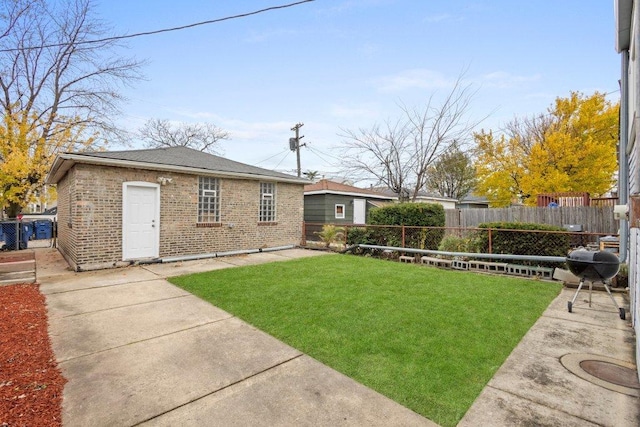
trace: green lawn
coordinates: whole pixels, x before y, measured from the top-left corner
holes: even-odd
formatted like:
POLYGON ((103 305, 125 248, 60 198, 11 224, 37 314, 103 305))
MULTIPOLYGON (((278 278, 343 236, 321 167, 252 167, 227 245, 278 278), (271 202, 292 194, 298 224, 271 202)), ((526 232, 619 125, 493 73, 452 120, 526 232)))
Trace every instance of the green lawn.
POLYGON ((171 282, 252 324, 307 354, 444 426, 455 426, 486 384, 523 336, 560 291, 560 284, 502 276, 443 270, 349 255, 329 255, 223 270, 172 278, 171 282))

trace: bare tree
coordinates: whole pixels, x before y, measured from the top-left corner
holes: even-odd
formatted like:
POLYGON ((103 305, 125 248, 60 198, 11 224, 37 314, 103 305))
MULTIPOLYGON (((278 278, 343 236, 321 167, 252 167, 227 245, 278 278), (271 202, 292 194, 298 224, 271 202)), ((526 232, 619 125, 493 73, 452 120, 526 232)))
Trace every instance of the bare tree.
POLYGON ((526 155, 530 155, 532 146, 545 140, 546 133, 551 129, 554 124, 554 117, 550 114, 538 114, 530 117, 520 118, 516 117, 505 125, 503 131, 507 138, 518 142, 523 151, 526 155))
POLYGON ((433 95, 422 108, 409 108, 401 103, 400 107, 402 118, 394 122, 387 121, 383 127, 375 123, 371 129, 360 129, 356 132, 347 130, 341 135, 344 139, 342 143, 343 173, 351 173, 363 178, 372 178, 385 185, 398 195, 402 199, 416 200, 419 190, 424 188, 427 181, 429 168, 442 154, 457 144, 463 144, 471 138, 471 132, 480 121, 471 121, 467 118, 472 97, 475 93, 470 84, 464 85, 461 75, 441 104, 435 104, 433 95))
POLYGON ((138 132, 139 137, 146 142, 146 146, 152 148, 163 147, 182 146, 192 148, 201 151, 215 154, 219 152, 218 146, 221 141, 230 139, 229 133, 211 123, 173 123, 164 119, 150 119, 145 124, 138 132))
POLYGON ((29 0, 3 1, 0 11, 0 19, 6 28, 0 39, 0 105, 5 116, 22 115, 29 118, 31 128, 37 128, 42 139, 47 140, 51 133, 83 130, 84 142, 90 140, 97 144, 105 144, 110 139, 121 134, 113 120, 118 114, 123 98, 117 89, 141 77, 140 70, 141 62, 116 55, 117 41, 107 37, 107 28, 94 16, 91 0, 63 0, 59 1, 29 0))
POLYGON ((455 145, 450 150, 441 155, 428 169, 428 175, 426 183, 426 188, 434 191, 443 196, 461 200, 471 192, 475 185, 475 170, 470 156, 455 145))
POLYGON ((0 209, 7 205, 15 213, 42 190, 44 175, 58 152, 99 148, 123 134, 116 126, 114 120, 118 113, 123 98, 119 92, 120 87, 141 78, 139 61, 123 58, 116 53, 117 39, 108 37, 107 30, 93 14, 91 0, 5 0, 0 3, 0 99, 3 150, 0 156, 0 209))
POLYGON ((355 178, 373 178, 390 189, 405 201, 409 195, 408 189, 413 184, 409 183, 411 168, 414 158, 411 154, 406 124, 400 121, 394 123, 387 121, 382 127, 377 124, 370 129, 359 129, 358 131, 344 130, 342 136, 345 140, 342 147, 343 152, 342 161, 343 174, 355 178))

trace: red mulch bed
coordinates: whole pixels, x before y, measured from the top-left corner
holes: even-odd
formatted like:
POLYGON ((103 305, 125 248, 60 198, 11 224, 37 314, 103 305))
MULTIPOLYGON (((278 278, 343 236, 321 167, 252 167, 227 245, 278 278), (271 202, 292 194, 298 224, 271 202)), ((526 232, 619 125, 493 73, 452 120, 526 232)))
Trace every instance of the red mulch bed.
POLYGON ((48 335, 45 298, 39 291, 38 284, 0 286, 0 427, 27 426, 61 426, 61 408, 63 387, 66 381, 57 366, 48 335))

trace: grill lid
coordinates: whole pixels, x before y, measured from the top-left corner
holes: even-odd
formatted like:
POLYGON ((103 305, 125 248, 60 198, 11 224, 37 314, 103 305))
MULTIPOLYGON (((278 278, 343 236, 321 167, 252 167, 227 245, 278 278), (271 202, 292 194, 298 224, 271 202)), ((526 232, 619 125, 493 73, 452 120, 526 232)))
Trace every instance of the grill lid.
POLYGON ((583 249, 578 249, 569 253, 566 260, 569 270, 575 275, 583 279, 592 280, 597 280, 601 281, 610 279, 618 273, 619 267, 619 259, 615 254, 605 251, 590 251, 583 249))

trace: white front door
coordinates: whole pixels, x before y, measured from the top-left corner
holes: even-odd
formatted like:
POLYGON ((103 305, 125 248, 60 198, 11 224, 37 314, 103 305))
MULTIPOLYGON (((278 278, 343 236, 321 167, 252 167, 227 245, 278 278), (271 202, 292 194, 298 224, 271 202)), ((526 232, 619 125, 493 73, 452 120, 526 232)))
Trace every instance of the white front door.
POLYGON ((159 256, 159 198, 160 188, 158 184, 142 182, 124 182, 123 187, 123 260, 147 258, 155 258, 159 256))
POLYGON ((366 199, 354 199, 353 204, 354 209, 353 218, 353 224, 365 224, 366 220, 366 199))

